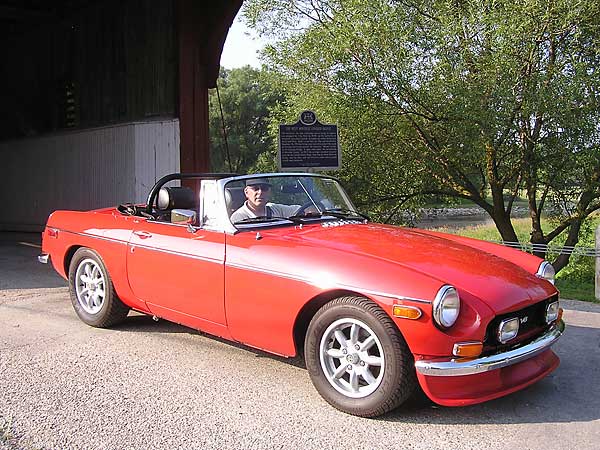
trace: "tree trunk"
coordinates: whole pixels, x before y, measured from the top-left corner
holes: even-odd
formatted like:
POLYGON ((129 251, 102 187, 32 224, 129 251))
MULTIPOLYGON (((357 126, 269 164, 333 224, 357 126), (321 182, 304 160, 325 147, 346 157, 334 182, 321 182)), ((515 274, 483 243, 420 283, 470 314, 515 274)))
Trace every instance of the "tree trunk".
MULTIPOLYGON (((564 244, 565 247, 573 247, 578 243, 579 239, 579 234, 582 222, 579 218, 570 225, 568 235, 566 240, 564 244)), ((568 264, 571 254, 569 253, 561 253, 552 263, 556 273, 557 273, 568 264)))
POLYGON ((518 242, 518 239, 511 221, 510 212, 506 210, 504 206, 503 189, 498 183, 490 181, 490 185, 493 203, 492 208, 488 212, 491 216, 504 242, 518 242))
POLYGON ((501 236, 503 241, 508 242, 519 242, 514 228, 510 219, 510 215, 504 210, 503 205, 495 205, 492 211, 490 214, 501 236))

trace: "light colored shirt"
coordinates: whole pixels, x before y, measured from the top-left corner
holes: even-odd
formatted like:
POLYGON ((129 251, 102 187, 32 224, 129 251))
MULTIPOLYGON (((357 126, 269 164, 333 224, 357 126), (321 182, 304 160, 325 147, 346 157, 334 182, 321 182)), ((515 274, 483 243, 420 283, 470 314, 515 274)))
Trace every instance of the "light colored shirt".
MULTIPOLYGON (((285 205, 281 204, 267 203, 267 207, 271 210, 272 217, 288 217, 294 214, 300 209, 301 205, 285 205)), ((231 215, 230 220, 234 224, 247 218, 254 218, 258 216, 247 206, 247 200, 242 206, 231 215)))

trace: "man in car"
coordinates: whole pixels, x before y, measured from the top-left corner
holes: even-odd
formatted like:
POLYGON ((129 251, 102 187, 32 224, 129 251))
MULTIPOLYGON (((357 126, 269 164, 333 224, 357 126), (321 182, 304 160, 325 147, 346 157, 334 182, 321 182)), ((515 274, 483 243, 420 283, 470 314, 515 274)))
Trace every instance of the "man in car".
POLYGON ((254 178, 246 181, 246 185, 244 189, 246 200, 242 206, 231 215, 231 223, 242 222, 245 219, 260 217, 264 217, 268 218, 275 217, 287 217, 293 215, 300 209, 301 205, 288 205, 269 203, 272 185, 264 178, 254 178))

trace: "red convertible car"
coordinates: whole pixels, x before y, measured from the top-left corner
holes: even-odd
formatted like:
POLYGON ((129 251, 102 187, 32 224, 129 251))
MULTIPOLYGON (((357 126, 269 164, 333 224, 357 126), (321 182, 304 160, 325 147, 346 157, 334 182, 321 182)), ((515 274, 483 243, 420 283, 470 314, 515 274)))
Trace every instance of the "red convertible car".
POLYGON ((431 400, 441 405, 458 406, 486 401, 520 390, 546 376, 558 366, 559 359, 551 349, 564 330, 552 266, 532 255, 491 243, 429 231, 372 223, 358 212, 336 178, 321 175, 284 173, 238 176, 230 174, 173 174, 162 178, 150 191, 146 205, 127 204, 87 212, 55 211, 49 218, 43 236, 41 263, 50 261, 57 272, 69 281, 72 305, 81 320, 94 327, 107 327, 122 321, 132 309, 279 355, 292 357, 302 353, 312 382, 323 398, 339 410, 371 418, 398 407, 420 386, 431 400))

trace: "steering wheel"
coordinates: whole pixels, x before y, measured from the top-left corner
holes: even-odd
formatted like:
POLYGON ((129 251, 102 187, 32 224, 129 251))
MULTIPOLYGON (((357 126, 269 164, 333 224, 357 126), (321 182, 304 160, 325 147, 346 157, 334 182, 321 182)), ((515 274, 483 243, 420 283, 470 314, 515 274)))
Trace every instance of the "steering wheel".
POLYGON ((309 201, 304 204, 296 211, 295 215, 304 215, 311 206, 314 210, 315 208, 315 204, 318 209, 319 210, 312 211, 308 211, 311 212, 320 213, 320 211, 322 211, 326 209, 326 207, 319 201, 309 201))

